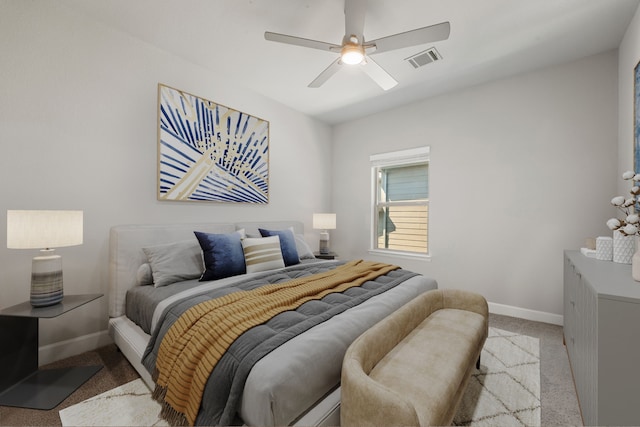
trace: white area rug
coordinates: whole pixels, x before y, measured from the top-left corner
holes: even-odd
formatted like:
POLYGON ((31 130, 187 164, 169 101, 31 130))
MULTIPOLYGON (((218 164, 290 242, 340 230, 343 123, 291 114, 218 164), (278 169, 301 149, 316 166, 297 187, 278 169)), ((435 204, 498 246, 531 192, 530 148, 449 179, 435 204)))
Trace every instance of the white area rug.
POLYGON ((66 427, 71 426, 168 426, 167 422, 160 418, 160 404, 151 398, 151 393, 141 378, 133 381, 86 400, 82 402, 64 409, 59 412, 62 425, 66 427))
MULTIPOLYGON (((482 353, 480 370, 473 374, 454 420, 454 425, 489 426, 540 426, 540 374, 539 343, 538 339, 493 328, 490 328, 489 335, 482 353)), ((168 426, 166 422, 159 417, 160 405, 151 398, 151 393, 142 380, 138 379, 60 411, 60 418, 64 427, 79 426, 168 426)))
POLYGON ((498 329, 490 328, 488 337, 481 355, 481 368, 472 375, 454 420, 454 425, 489 426, 541 426, 540 405, 540 370, 539 339, 498 329))

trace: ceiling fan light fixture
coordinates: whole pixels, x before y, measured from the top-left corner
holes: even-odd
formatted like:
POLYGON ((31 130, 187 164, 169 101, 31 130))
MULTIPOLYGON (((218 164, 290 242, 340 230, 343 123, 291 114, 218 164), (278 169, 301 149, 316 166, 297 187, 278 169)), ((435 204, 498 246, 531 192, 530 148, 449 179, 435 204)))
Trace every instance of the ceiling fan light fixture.
POLYGON ((356 65, 361 63, 364 59, 364 49, 361 45, 348 43, 343 46, 341 53, 341 61, 346 64, 351 65, 356 65))
MULTIPOLYGON (((340 45, 336 44, 266 31, 264 35, 266 40, 326 51, 340 55, 307 86, 316 88, 322 85, 344 65, 358 65, 382 90, 388 90, 399 84, 392 76, 372 59, 371 55, 435 42, 448 39, 450 32, 450 25, 448 21, 371 40, 365 42, 364 33, 364 28, 367 0, 340 0, 344 2, 345 26, 345 34, 340 45)), ((406 60, 413 60, 412 65, 419 65, 420 61, 413 57, 406 60)), ((429 55, 419 59, 423 60, 434 59, 429 55)))

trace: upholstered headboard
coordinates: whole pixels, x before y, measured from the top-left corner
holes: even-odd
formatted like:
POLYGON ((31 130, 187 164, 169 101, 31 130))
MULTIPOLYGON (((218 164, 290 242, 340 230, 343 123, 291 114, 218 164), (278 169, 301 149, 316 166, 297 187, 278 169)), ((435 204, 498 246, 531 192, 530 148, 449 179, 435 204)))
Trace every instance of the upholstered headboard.
POLYGON ((127 291, 136 285, 136 276, 138 270, 147 260, 142 248, 160 244, 195 239, 194 231, 200 231, 210 233, 229 233, 239 229, 244 228, 247 235, 260 236, 258 228, 273 229, 285 229, 292 226, 296 234, 304 234, 304 228, 303 223, 296 221, 265 221, 261 222, 215 223, 157 224, 120 225, 111 227, 109 245, 109 317, 117 317, 125 314, 125 296, 127 291))

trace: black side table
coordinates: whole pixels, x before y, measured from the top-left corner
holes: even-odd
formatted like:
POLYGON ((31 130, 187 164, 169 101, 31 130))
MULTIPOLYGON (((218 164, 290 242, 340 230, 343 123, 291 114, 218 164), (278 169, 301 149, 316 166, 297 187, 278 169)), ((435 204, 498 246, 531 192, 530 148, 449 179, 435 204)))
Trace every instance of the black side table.
POLYGON ((318 252, 314 252, 314 256, 318 259, 331 260, 337 259, 338 257, 338 255, 334 252, 330 252, 326 254, 322 254, 318 252))
POLYGON ((85 295, 65 295, 61 303, 47 307, 34 308, 27 302, 0 310, 0 406, 9 406, 47 410, 53 409, 102 368, 102 366, 85 366, 42 370, 38 370, 38 318, 53 318, 65 313, 103 296, 103 294, 87 294, 85 295))

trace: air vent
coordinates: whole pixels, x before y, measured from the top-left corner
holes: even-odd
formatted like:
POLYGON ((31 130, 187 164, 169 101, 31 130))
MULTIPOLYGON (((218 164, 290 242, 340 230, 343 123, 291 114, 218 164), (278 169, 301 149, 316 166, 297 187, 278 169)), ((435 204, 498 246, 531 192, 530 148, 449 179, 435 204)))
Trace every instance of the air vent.
POLYGON ((416 69, 428 64, 442 59, 442 57, 436 49, 435 46, 424 51, 412 56, 404 59, 407 61, 416 69))

